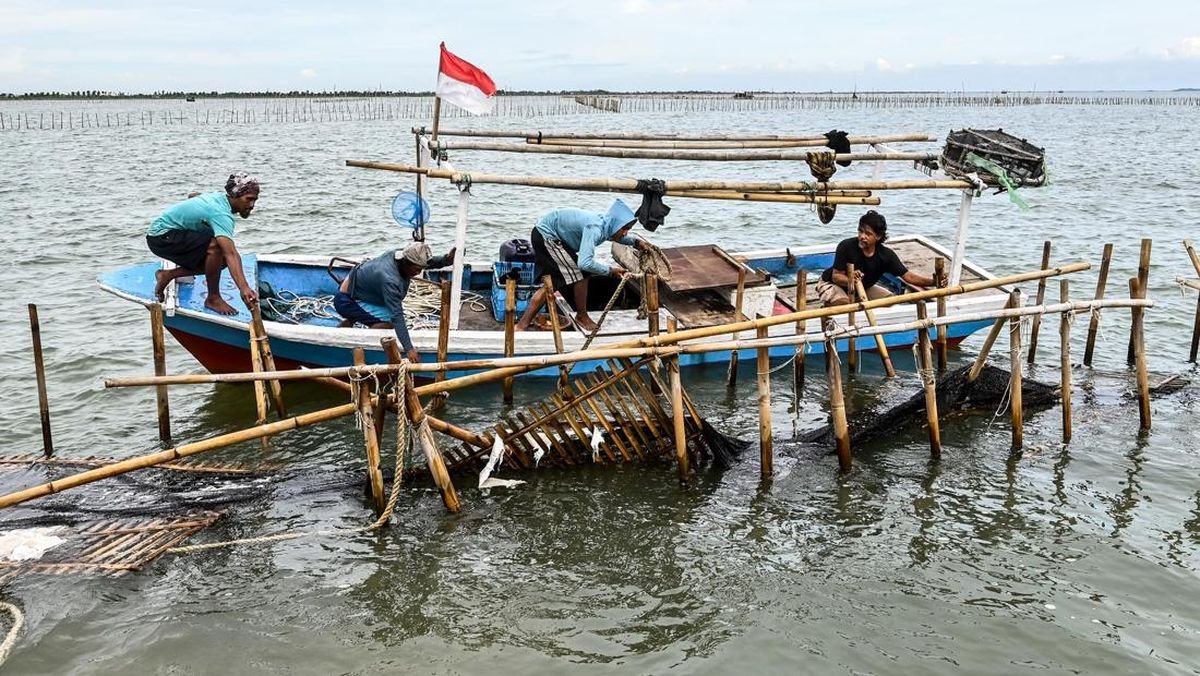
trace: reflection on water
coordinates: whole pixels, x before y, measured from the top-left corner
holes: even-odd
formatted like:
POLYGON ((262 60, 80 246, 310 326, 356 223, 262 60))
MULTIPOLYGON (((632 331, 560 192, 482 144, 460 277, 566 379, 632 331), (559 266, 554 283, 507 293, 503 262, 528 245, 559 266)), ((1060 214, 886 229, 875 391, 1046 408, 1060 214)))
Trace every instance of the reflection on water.
MULTIPOLYGON (((449 517, 428 481, 406 484, 394 525, 380 533, 358 533, 165 557, 147 570, 119 579, 29 578, 11 583, 2 595, 26 608, 30 627, 6 667, 14 673, 272 671, 294 673, 455 672, 530 673, 580 669, 657 673, 680 667, 691 672, 1005 673, 1030 667, 1054 671, 1185 673, 1195 665, 1200 524, 1195 388, 1154 401, 1154 431, 1139 439, 1124 355, 1129 313, 1109 312, 1102 319, 1094 369, 1076 369, 1075 440, 1063 446, 1058 409, 1027 414, 1026 449, 1013 455, 1004 411, 956 413, 943 426, 943 458, 933 463, 920 422, 857 449, 855 470, 840 476, 828 449, 802 445, 793 438, 828 421, 828 393, 822 359, 811 358, 803 386, 794 391, 790 365, 773 376, 776 475, 761 482, 756 447, 730 472, 703 471, 684 488, 669 465, 537 472, 520 488, 477 491, 468 476, 457 480, 467 511, 449 517)), ((98 271, 148 259, 141 236, 150 218, 190 190, 214 185, 235 166, 264 176, 264 196, 251 219, 239 222, 239 246, 258 252, 363 255, 385 250, 407 235, 389 221, 387 202, 410 178, 341 167, 344 158, 407 159, 409 121, 0 132, 0 208, 8 217, 0 331, 0 441, 14 454, 40 448, 24 303, 40 303, 56 444, 62 454, 128 456, 158 451, 152 389, 103 391, 97 379, 150 371, 149 332, 144 311, 96 291, 98 271)), ((1194 303, 1173 285, 1191 267, 1177 241, 1196 217, 1197 180, 1184 146, 1192 115, 1181 108, 1126 107, 837 110, 837 126, 862 133, 1004 126, 1048 146, 1053 180, 1047 189, 1024 191, 1034 207, 1027 213, 992 195, 976 201, 969 256, 998 275, 1033 268, 1045 238, 1055 238, 1055 260, 1096 260, 1103 241, 1117 245, 1109 282, 1133 275, 1139 238, 1155 237, 1147 331, 1154 376, 1181 371, 1194 303), (1111 191, 1110 158, 1139 154, 1147 144, 1161 150, 1154 163, 1124 163, 1122 191, 1111 191), (1129 203, 1147 206, 1129 223, 1129 203)), ((143 473, 0 515, 13 525, 53 518, 89 518, 108 509, 173 510, 190 501, 219 506, 227 514, 202 540, 362 526, 371 518, 362 496, 361 433, 349 419, 274 438, 269 457, 286 465, 278 476, 231 480, 143 473)), ((836 241, 849 233, 852 208, 824 227, 804 208, 674 199, 669 223, 652 236, 663 245, 718 242, 734 250, 836 241)), ((622 177, 795 179, 795 167, 514 157, 462 152, 455 166, 499 173, 622 177)), ((596 115, 538 119, 546 129, 771 132, 828 129, 830 110, 777 113, 596 115)), ((606 205, 595 194, 475 185, 468 257, 485 258, 549 207, 606 205)), ((191 387, 172 389, 173 430, 179 442, 240 429, 254 419, 250 387, 191 387)), ((729 391, 720 366, 689 370, 684 379, 703 413, 721 430, 754 439, 758 431, 752 365, 729 391)), ((885 196, 883 209, 896 233, 919 232, 948 243, 956 225, 957 196, 910 192, 885 196)), ((868 354, 846 386, 850 415, 909 396, 920 388, 910 352, 893 354, 900 376, 888 382, 868 354)), ((480 428, 501 413, 499 387, 454 393, 442 415, 465 427, 480 428)), ((430 237, 435 248, 450 242, 456 192, 435 182, 430 237)), ((288 407, 302 412, 342 402, 342 395, 311 385, 288 384, 288 407)), ((5 491, 54 476, 40 468, 0 474, 5 491)), ((553 382, 520 382, 516 407, 545 397, 553 382)), ((1056 383, 1057 355, 1049 348, 1029 376, 1056 383)), ((172 342, 168 370, 195 373, 199 366, 172 342)), ((213 454, 212 461, 258 459, 257 443, 213 454)), ((529 119, 495 119, 480 126, 525 129, 529 119)), ((854 164, 838 178, 870 178, 875 169, 854 164)), ((912 177, 900 167, 883 169, 882 179, 912 177)), ((1092 289, 1092 271, 1076 277, 1075 288, 1092 289)), ((966 364, 979 338, 954 357, 966 364)))

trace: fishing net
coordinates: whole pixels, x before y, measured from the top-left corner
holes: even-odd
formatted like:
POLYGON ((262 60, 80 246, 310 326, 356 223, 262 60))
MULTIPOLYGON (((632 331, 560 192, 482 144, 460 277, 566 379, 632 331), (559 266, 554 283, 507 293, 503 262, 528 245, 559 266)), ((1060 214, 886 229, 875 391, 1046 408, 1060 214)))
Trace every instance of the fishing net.
MULTIPOLYGON (((973 410, 994 411, 1002 406, 1007 406, 1010 380, 1009 371, 991 365, 985 366, 975 381, 968 382, 970 365, 940 375, 936 385, 939 417, 954 411, 973 410)), ((889 406, 882 404, 856 413, 849 422, 850 439, 853 445, 894 434, 905 426, 926 421, 924 394, 923 389, 898 404, 889 406)), ((1026 379, 1022 383, 1023 408, 1043 408, 1051 406, 1060 399, 1058 387, 1026 379)), ((800 441, 832 445, 834 441, 831 425, 827 425, 801 435, 800 441)))
POLYGON ((430 210, 427 201, 414 192, 400 192, 393 199, 391 206, 391 213, 395 221, 402 226, 417 229, 423 227, 428 221, 430 210))

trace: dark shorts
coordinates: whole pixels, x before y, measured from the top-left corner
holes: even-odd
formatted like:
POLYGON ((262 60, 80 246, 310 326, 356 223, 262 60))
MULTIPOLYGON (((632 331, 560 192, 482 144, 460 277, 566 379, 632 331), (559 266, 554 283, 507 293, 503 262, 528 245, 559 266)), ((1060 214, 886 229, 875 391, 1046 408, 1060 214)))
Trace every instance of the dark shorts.
POLYGON ((213 236, 211 229, 201 231, 177 229, 158 235, 147 235, 146 240, 149 248, 155 255, 172 262, 184 269, 198 273, 204 271, 209 246, 213 236))
POLYGON ((538 279, 545 275, 550 275, 555 288, 560 290, 568 287, 591 275, 581 270, 577 263, 578 253, 569 249, 558 240, 545 238, 539 230, 535 227, 532 232, 530 238, 535 254, 536 275, 538 279))
POLYGON ((360 323, 368 327, 374 324, 386 322, 388 320, 380 319, 363 309, 349 294, 339 291, 335 295, 333 301, 335 310, 345 319, 360 323))

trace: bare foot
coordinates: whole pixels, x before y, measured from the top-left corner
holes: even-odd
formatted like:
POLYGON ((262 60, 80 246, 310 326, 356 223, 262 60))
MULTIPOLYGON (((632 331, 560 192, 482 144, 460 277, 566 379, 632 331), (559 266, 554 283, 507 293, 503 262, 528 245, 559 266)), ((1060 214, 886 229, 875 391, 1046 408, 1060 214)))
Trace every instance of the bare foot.
POLYGON ((207 308, 224 315, 233 315, 237 314, 237 310, 230 305, 224 298, 219 295, 210 295, 206 297, 204 304, 207 308))
POLYGON ((574 320, 577 329, 587 333, 592 333, 597 329, 597 325, 588 316, 579 316, 577 315, 574 320))
POLYGON ((155 298, 161 302, 165 300, 165 289, 171 278, 167 276, 167 270, 159 270, 155 271, 156 285, 154 291, 155 298))

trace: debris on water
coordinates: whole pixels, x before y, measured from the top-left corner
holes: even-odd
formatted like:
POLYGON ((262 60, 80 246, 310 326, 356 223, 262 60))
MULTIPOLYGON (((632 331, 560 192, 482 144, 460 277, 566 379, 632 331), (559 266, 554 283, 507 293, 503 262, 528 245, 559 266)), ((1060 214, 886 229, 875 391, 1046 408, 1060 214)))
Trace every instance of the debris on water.
POLYGON ((37 527, 6 531, 0 531, 0 559, 7 561, 18 561, 39 560, 49 550, 65 542, 64 538, 58 536, 64 529, 60 526, 37 527))

